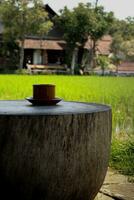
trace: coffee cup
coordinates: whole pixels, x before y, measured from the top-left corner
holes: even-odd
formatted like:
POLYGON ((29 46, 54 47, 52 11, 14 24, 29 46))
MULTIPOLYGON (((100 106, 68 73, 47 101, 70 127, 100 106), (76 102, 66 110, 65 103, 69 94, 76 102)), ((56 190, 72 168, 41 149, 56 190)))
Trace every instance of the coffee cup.
POLYGON ((34 84, 33 87, 33 99, 46 100, 51 100, 55 98, 55 85, 49 84, 34 84))

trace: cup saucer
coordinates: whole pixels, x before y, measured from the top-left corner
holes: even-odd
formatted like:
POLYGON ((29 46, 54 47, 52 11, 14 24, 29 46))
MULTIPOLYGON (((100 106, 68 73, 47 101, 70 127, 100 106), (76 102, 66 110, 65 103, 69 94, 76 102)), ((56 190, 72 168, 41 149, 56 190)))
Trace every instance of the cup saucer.
POLYGON ((48 106, 52 105, 50 106, 55 105, 61 101, 62 99, 55 97, 57 98, 51 99, 35 99, 32 97, 26 97, 26 101, 27 100, 34 105, 39 106, 48 106))

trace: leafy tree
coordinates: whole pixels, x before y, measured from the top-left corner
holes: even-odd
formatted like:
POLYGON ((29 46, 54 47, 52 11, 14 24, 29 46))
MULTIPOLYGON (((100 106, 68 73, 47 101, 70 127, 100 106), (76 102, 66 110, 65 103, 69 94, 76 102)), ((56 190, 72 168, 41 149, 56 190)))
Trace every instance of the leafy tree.
POLYGON ((86 40, 87 42, 88 37, 88 33, 89 25, 88 21, 89 19, 90 11, 92 11, 91 4, 87 4, 85 5, 81 3, 77 7, 72 10, 70 10, 66 7, 64 7, 64 9, 60 11, 61 15, 56 18, 56 22, 59 26, 63 28, 64 34, 64 38, 67 42, 68 47, 71 52, 72 56, 71 64, 71 68, 72 74, 74 74, 76 59, 77 58, 78 46, 85 43, 86 40))
POLYGON ((14 39, 15 38, 4 38, 3 40, 5 41, 1 43, 0 54, 0 55, 3 59, 5 62, 4 66, 5 65, 7 68, 7 65, 14 68, 18 65, 19 61, 19 49, 18 45, 14 39))
POLYGON ((101 37, 107 33, 111 24, 113 20, 113 13, 109 13, 105 12, 104 11, 103 7, 95 7, 95 8, 90 4, 83 4, 81 3, 71 11, 66 6, 62 11, 61 9, 61 14, 57 19, 57 23, 63 28, 64 32, 64 37, 67 42, 68 45, 72 51, 72 56, 71 69, 73 74, 74 72, 75 62, 78 48, 79 44, 84 45, 85 41, 87 41, 90 35, 92 42, 91 50, 92 49, 91 53, 92 55, 92 60, 94 60, 96 49, 97 41, 102 38, 101 37))
POLYGON ((95 7, 99 6, 98 5, 98 1, 100 0, 96 0, 95 3, 95 7))
POLYGON ((119 35, 124 39, 122 40, 128 40, 133 39, 134 35, 134 17, 129 17, 124 20, 120 20, 116 19, 115 18, 110 29, 110 35, 111 33, 113 37, 119 35))
POLYGON ((125 59, 129 60, 134 61, 134 37, 133 39, 125 41, 122 42, 122 51, 124 54, 125 59))
POLYGON ((114 54, 120 54, 118 53, 122 50, 121 45, 123 41, 123 39, 121 35, 120 34, 116 34, 113 38, 112 40, 111 47, 112 52, 116 53, 114 54))
POLYGON ((97 58, 97 64, 101 67, 102 73, 103 76, 105 72, 105 71, 108 67, 110 63, 110 61, 108 57, 103 55, 98 55, 97 58))
POLYGON ((125 20, 117 20, 115 19, 110 31, 113 36, 113 40, 111 45, 111 49, 113 53, 113 62, 117 60, 117 62, 115 63, 118 67, 119 62, 123 60, 129 60, 133 61, 134 59, 134 18, 129 17, 125 20))
POLYGON ((115 54, 111 54, 110 59, 111 63, 114 64, 115 68, 116 66, 116 71, 118 74, 118 67, 122 60, 120 56, 115 54))
POLYGON ((125 36, 126 35, 127 36, 126 40, 129 40, 134 39, 134 17, 127 17, 126 20, 126 29, 124 35, 125 36))
POLYGON ((2 22, 4 26, 4 35, 9 38, 13 38, 17 41, 19 41, 20 51, 20 63, 19 65, 20 69, 23 68, 24 54, 24 45, 25 39, 27 36, 34 35, 39 35, 46 34, 52 26, 52 22, 49 21, 48 18, 47 14, 44 9, 42 0, 3 0, 5 1, 1 1, 0 8, 0 15, 2 22))
POLYGON ((92 48, 91 54, 92 60, 91 58, 92 62, 92 67, 94 68, 96 65, 95 61, 96 53, 96 49, 98 40, 100 40, 104 35, 109 33, 110 27, 114 19, 113 13, 111 12, 108 13, 103 10, 105 9, 101 6, 96 6, 98 7, 95 7, 94 11, 91 17, 90 18, 90 25, 89 34, 91 38, 92 42, 92 46, 91 50, 92 48))

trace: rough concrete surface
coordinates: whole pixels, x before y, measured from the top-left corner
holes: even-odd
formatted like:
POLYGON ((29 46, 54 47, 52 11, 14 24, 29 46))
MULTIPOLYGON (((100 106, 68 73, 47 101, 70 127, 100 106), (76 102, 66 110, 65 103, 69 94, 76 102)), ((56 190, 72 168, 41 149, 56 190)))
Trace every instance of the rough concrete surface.
POLYGON ((134 183, 132 183, 128 182, 128 177, 120 174, 117 172, 111 169, 109 169, 106 176, 104 183, 100 190, 100 191, 95 199, 96 200, 115 200, 113 199, 120 200, 134 200, 134 183))

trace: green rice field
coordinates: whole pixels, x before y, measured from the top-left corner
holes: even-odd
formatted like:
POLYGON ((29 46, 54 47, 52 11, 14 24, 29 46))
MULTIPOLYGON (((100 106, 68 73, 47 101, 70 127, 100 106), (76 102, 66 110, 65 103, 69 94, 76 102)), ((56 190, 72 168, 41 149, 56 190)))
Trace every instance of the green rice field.
POLYGON ((112 144, 111 159, 110 164, 117 169, 126 174, 134 175, 134 77, 116 77, 82 76, 72 76, 50 75, 52 76, 44 75, 0 75, 0 99, 26 99, 24 98, 32 96, 32 84, 49 83, 56 85, 56 96, 61 98, 65 100, 69 100, 85 102, 93 102, 106 104, 112 106, 113 120, 113 131, 112 144))

